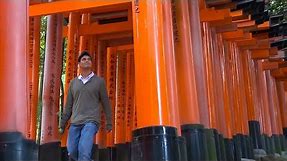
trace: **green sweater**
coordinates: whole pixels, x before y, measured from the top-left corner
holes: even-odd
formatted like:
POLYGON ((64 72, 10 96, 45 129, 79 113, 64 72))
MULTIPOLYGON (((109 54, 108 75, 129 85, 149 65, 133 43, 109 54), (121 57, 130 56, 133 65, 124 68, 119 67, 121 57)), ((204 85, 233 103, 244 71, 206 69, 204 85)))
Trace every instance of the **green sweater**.
POLYGON ((103 79, 95 75, 85 84, 76 77, 70 82, 70 86, 68 92, 66 104, 62 117, 60 125, 60 128, 64 129, 66 124, 71 116, 71 124, 75 125, 84 124, 88 122, 92 122, 96 123, 99 128, 101 115, 100 104, 101 101, 103 109, 106 117, 106 126, 112 126, 111 109, 105 83, 103 79))

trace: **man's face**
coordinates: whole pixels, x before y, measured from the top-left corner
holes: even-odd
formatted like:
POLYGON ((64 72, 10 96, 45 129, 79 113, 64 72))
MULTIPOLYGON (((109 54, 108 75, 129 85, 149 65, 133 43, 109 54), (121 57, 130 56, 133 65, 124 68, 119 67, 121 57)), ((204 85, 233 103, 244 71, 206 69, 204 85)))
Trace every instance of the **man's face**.
POLYGON ((91 68, 92 66, 92 62, 91 57, 85 55, 85 56, 82 57, 79 63, 80 68, 91 68))

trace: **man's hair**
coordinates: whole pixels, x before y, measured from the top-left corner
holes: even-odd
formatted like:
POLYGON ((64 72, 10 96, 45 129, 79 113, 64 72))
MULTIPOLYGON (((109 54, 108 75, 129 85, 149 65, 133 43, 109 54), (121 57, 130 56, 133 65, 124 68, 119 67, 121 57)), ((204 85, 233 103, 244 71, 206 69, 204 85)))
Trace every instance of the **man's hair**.
POLYGON ((78 62, 80 62, 82 57, 87 56, 89 56, 91 59, 91 55, 87 52, 89 51, 82 51, 79 57, 78 58, 78 62))

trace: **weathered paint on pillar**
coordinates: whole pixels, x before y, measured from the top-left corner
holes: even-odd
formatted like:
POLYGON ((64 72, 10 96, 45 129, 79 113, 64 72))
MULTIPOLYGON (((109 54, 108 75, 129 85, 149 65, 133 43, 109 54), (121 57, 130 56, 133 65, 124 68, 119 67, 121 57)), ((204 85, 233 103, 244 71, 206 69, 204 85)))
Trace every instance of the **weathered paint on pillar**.
POLYGON ((281 119, 283 128, 286 128, 287 126, 287 107, 284 88, 284 83, 281 81, 277 81, 276 84, 277 89, 278 93, 279 103, 280 107, 281 119))
MULTIPOLYGON (((97 52, 95 60, 96 61, 95 65, 97 69, 96 70, 97 75, 104 78, 106 80, 107 88, 108 94, 109 92, 109 86, 110 88, 109 81, 109 75, 106 75, 109 64, 107 61, 108 56, 106 55, 107 53, 105 43, 102 41, 96 41, 97 47, 97 52)), ((102 109, 101 110, 101 122, 100 128, 96 136, 96 142, 99 146, 99 148, 105 148, 107 143, 107 134, 105 128, 106 121, 104 113, 102 109)), ((109 96, 110 98, 110 93, 109 96)), ((111 102, 111 99, 110 100, 111 102)), ((113 109, 113 106, 112 107, 113 109)))
POLYGON ((249 63, 248 55, 249 55, 247 50, 244 50, 242 54, 240 55, 240 59, 242 63, 244 80, 243 82, 244 82, 246 98, 247 106, 248 116, 248 120, 250 121, 252 120, 257 121, 257 118, 255 112, 255 107, 254 98, 255 98, 253 94, 254 91, 252 90, 251 83, 251 78, 249 74, 250 72, 249 65, 248 61, 249 63))
POLYGON ((190 20, 191 30, 192 44, 193 62, 194 60, 195 71, 196 85, 198 97, 199 110, 201 123, 206 127, 204 128, 209 128, 209 118, 207 114, 209 113, 208 108, 207 89, 206 84, 207 86, 206 75, 202 73, 204 73, 206 69, 205 68, 203 53, 202 36, 201 26, 200 19, 200 4, 199 0, 191 0, 193 1, 189 1, 190 20))
POLYGON ((125 117, 126 97, 126 88, 127 84, 126 83, 126 57, 127 57, 125 52, 117 52, 117 60, 116 65, 117 63, 116 82, 116 97, 115 116, 115 144, 121 144, 125 143, 125 132, 126 134, 125 127, 125 117))
POLYGON ((28 117, 30 116, 28 112, 29 110, 29 72, 29 66, 28 62, 29 58, 27 48, 29 44, 28 41, 29 40, 28 35, 29 30, 28 25, 28 12, 29 0, 23 0, 21 1, 0 1, 0 56, 0 72, 3 76, 0 81, 1 96, 0 101, 0 136, 1 140, 0 143, 1 149, 0 160, 11 160, 15 161, 30 160, 37 160, 33 154, 37 153, 36 150, 36 143, 28 139, 29 121, 28 117))
POLYGON ((30 97, 29 95, 30 103, 30 109, 31 113, 30 118, 29 124, 30 122, 29 130, 28 134, 30 139, 35 140, 36 138, 36 124, 37 118, 38 98, 38 94, 39 78, 39 74, 40 54, 40 23, 41 18, 39 17, 32 17, 34 18, 30 18, 29 27, 29 77, 29 83, 30 97))
POLYGON ((59 141, 58 128, 58 117, 57 113, 59 110, 59 103, 61 78, 62 64, 62 41, 63 43, 62 34, 62 29, 63 15, 52 15, 48 17, 47 24, 47 32, 46 49, 45 53, 46 53, 45 59, 44 70, 43 93, 43 101, 42 114, 41 139, 40 144, 42 144, 59 141))
POLYGON ((207 22, 204 22, 203 25, 203 34, 204 50, 203 54, 204 54, 206 70, 207 86, 208 100, 209 114, 210 128, 212 128, 217 129, 218 119, 216 112, 215 101, 215 97, 213 89, 214 89, 213 76, 214 78, 212 70, 213 69, 212 64, 212 59, 211 54, 213 49, 212 47, 212 43, 209 43, 213 41, 212 36, 212 30, 207 22))
POLYGON ((275 95, 274 88, 276 88, 275 84, 274 83, 274 79, 271 75, 269 70, 264 72, 267 74, 265 74, 266 78, 267 88, 268 99, 269 107, 269 113, 271 124, 272 135, 273 134, 279 134, 278 119, 278 113, 277 109, 279 104, 278 103, 278 98, 277 101, 276 101, 273 96, 275 95))
POLYGON ((0 119, 1 123, 0 126, 1 132, 20 132, 26 139, 28 132, 28 105, 29 94, 28 81, 28 55, 27 53, 28 39, 27 35, 28 31, 28 13, 27 11, 28 1, 0 1, 0 11, 1 15, 0 22, 0 52, 1 50, 0 59, 0 71, 1 75, 5 76, 0 81, 1 94, 0 103, 0 119), (18 11, 16 12, 10 12, 12 11, 18 11))
MULTIPOLYGON (((81 37, 80 35, 79 45, 80 43, 79 48, 79 50, 80 52, 86 50, 90 52, 91 53, 90 49, 89 51, 90 43, 89 45, 91 37, 92 36, 86 35, 82 35, 81 37)), ((81 24, 89 25, 90 23, 91 14, 89 13, 84 13, 86 14, 82 14, 81 24)))
POLYGON ((176 40, 177 35, 175 35, 175 31, 173 30, 177 30, 177 27, 174 27, 177 25, 175 11, 176 13, 175 3, 177 2, 170 0, 165 0, 167 1, 163 1, 163 31, 165 34, 163 35, 165 56, 166 66, 167 88, 168 88, 167 92, 168 102, 170 109, 170 113, 172 114, 170 117, 172 125, 173 125, 177 128, 178 134, 179 135, 181 135, 180 121, 179 116, 179 112, 178 91, 176 66, 175 49, 174 40, 176 40))
POLYGON ((132 140, 132 133, 133 127, 134 103, 134 71, 133 73, 134 67, 134 53, 132 52, 127 52, 126 69, 127 69, 126 74, 126 101, 125 120, 125 125, 126 133, 125 138, 126 142, 131 142, 132 140))
POLYGON ((260 97, 262 101, 263 107, 262 107, 263 109, 262 110, 264 123, 263 128, 263 133, 267 135, 267 136, 271 136, 272 134, 271 126, 271 122, 269 112, 269 103, 268 99, 267 86, 266 82, 265 73, 263 70, 262 65, 262 60, 258 60, 255 65, 258 69, 257 74, 257 82, 259 85, 261 90, 260 94, 261 93, 260 97))
POLYGON ((115 120, 115 115, 116 97, 116 74, 117 62, 117 58, 116 49, 114 48, 107 48, 107 61, 106 59, 107 65, 107 72, 106 70, 107 76, 107 89, 111 105, 112 109, 112 116, 114 116, 112 119, 113 125, 113 127, 112 132, 108 133, 107 136, 107 147, 112 147, 114 146, 115 128, 115 123, 114 125, 115 120))
POLYGON ((236 68, 238 73, 238 77, 237 79, 239 87, 240 100, 240 104, 239 109, 240 107, 240 113, 242 116, 242 122, 241 120, 242 128, 242 134, 245 135, 249 135, 248 122, 248 115, 247 108, 246 95, 245 90, 246 86, 244 85, 244 81, 241 80, 244 80, 243 76, 243 72, 242 63, 240 57, 241 54, 245 54, 241 52, 243 51, 241 50, 239 50, 237 46, 236 54, 236 58, 237 68, 236 68))
POLYGON ((182 0, 178 0, 180 1, 176 1, 176 20, 177 18, 178 29, 174 29, 177 34, 175 38, 176 66, 177 78, 179 106, 180 112, 179 110, 181 124, 200 124, 197 94, 194 63, 192 51, 191 47, 192 45, 191 41, 190 23, 188 5, 188 1, 182 0))

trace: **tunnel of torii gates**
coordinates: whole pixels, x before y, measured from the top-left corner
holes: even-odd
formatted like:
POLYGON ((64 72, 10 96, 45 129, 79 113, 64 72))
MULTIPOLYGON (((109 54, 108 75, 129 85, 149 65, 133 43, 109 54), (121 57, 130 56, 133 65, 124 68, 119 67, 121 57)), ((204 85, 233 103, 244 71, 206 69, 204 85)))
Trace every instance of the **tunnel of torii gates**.
POLYGON ((105 79, 113 114, 113 130, 109 134, 105 130, 105 119, 103 114, 100 128, 95 138, 93 153, 94 161, 197 161, 201 160, 220 161, 237 161, 243 158, 254 158, 256 150, 264 150, 268 154, 282 153, 286 150, 287 124, 287 64, 284 50, 287 46, 287 39, 283 39, 287 32, 287 24, 282 22, 282 15, 269 16, 265 9, 265 1, 255 0, 132 0, 6 0, 0 2, 0 72, 2 76, 0 80, 0 161, 52 160, 57 161, 68 160, 66 146, 67 128, 64 135, 60 136, 58 130, 59 113, 63 110, 60 105, 61 90, 63 91, 64 101, 70 81, 78 74, 77 57, 81 51, 86 50, 93 56, 94 72, 105 79), (47 16, 47 29, 42 91, 39 93, 40 34, 41 16, 47 16), (42 101, 41 124, 39 129, 40 135, 39 142, 36 141, 37 106, 42 101), (66 47, 66 66, 65 79, 61 81, 63 65, 63 52, 66 47), (68 46, 63 46, 65 40, 68 46), (41 101, 37 99, 41 94, 41 101))

